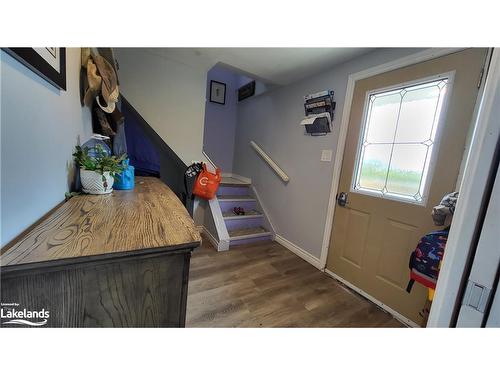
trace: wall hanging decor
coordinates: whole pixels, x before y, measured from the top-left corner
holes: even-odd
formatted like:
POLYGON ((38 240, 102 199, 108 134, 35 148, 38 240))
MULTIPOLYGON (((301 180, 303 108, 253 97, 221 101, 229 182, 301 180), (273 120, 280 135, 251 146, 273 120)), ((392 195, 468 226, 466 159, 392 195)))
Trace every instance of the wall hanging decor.
POLYGON ((210 83, 210 102, 213 102, 218 104, 225 105, 226 91, 226 84, 218 81, 211 80, 210 83))
POLYGON ((331 132, 332 124, 336 103, 334 100, 334 90, 326 90, 317 93, 306 95, 304 98, 304 106, 305 116, 300 123, 300 125, 305 127, 305 134, 308 134, 312 136, 325 135, 331 132))
POLYGON ((66 49, 58 47, 39 47, 35 48, 1 48, 28 68, 59 89, 66 90, 66 49))
POLYGON ((255 88, 256 84, 255 81, 251 81, 238 89, 238 101, 241 101, 245 99, 254 95, 255 93, 255 88))

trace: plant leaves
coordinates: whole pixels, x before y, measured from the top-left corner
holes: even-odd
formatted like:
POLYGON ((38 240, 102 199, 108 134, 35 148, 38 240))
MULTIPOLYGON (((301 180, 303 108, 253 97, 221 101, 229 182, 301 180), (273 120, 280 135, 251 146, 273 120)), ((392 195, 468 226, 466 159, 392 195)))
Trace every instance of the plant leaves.
MULTIPOLYGON (((103 175, 105 171, 109 172, 112 177, 122 172, 126 167, 125 161, 128 155, 124 154, 118 157, 113 155, 108 155, 106 151, 102 145, 98 144, 93 148, 96 157, 90 157, 88 147, 83 148, 80 146, 76 146, 73 155, 75 162, 81 167, 90 171, 95 171, 103 175)), ((103 182, 105 182, 104 175, 103 177, 103 182)))

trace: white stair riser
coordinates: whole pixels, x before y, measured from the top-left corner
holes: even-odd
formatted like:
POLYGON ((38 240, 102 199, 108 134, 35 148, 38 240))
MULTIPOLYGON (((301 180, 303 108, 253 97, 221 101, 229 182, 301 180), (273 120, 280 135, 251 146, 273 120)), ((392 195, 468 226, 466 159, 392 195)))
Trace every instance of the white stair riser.
POLYGON ((272 240, 272 234, 268 234, 262 236, 251 238, 236 240, 230 240, 230 246, 240 245, 253 243, 258 241, 271 240, 272 240))
POLYGON ((228 231, 236 229, 249 228, 260 227, 262 224, 263 219, 262 217, 259 217, 255 218, 251 218, 236 220, 227 220, 225 221, 226 225, 226 227, 228 231))
POLYGON ((227 186, 219 186, 217 193, 218 196, 225 195, 229 195, 248 196, 249 194, 249 188, 247 187, 227 186))

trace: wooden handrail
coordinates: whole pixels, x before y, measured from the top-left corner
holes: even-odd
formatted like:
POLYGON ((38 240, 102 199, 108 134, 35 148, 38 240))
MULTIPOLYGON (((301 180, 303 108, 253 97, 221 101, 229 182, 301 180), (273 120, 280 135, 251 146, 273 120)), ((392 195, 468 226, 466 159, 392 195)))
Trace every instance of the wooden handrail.
POLYGON ((288 175, 276 164, 268 154, 257 145, 254 141, 250 141, 250 144, 252 147, 271 168, 284 182, 288 182, 290 180, 288 175))

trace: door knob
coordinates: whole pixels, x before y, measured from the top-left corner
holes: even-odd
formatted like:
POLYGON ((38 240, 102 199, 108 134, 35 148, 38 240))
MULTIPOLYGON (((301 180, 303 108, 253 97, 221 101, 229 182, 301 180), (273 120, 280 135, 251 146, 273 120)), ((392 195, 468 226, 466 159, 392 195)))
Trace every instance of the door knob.
POLYGON ((338 205, 344 207, 348 203, 347 198, 348 200, 348 194, 345 192, 341 192, 337 195, 337 199, 338 205))

